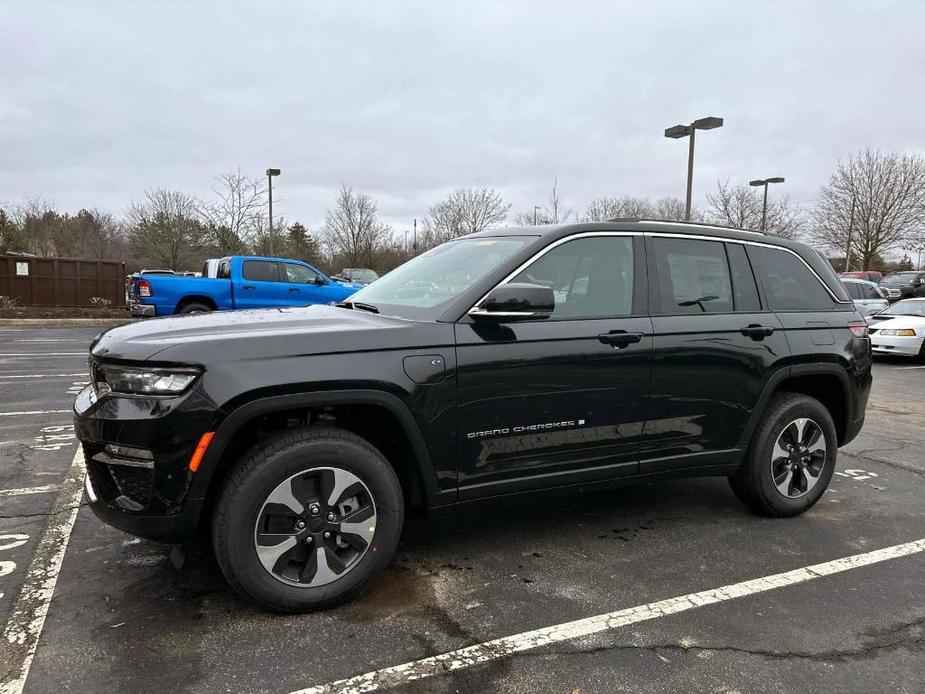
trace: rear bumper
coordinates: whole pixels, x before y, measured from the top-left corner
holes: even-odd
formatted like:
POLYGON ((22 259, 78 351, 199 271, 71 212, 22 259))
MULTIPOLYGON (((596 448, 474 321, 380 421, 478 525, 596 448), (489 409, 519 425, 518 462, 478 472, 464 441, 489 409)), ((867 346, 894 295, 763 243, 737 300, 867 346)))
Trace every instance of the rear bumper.
POLYGON ((149 305, 130 300, 129 305, 130 314, 134 317, 155 317, 157 314, 155 305, 149 305))

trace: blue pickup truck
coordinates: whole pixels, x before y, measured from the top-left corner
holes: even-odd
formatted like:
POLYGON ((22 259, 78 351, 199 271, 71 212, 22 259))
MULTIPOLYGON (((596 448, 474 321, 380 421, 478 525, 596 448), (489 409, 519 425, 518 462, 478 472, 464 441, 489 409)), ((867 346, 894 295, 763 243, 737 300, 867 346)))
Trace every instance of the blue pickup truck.
POLYGON ((359 289, 359 285, 332 280, 319 270, 302 261, 280 258, 233 256, 220 259, 215 278, 160 274, 142 274, 132 277, 129 288, 129 305, 132 315, 148 317, 211 311, 325 304, 344 300, 359 289))

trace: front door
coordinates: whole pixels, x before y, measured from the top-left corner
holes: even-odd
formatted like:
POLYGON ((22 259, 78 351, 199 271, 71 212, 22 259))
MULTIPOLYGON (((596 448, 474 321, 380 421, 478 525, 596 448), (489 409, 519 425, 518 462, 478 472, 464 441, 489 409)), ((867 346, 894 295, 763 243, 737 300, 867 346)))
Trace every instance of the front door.
POLYGON ((556 304, 552 316, 544 320, 506 323, 473 322, 467 317, 457 324, 457 339, 460 499, 530 488, 548 487, 636 473, 649 378, 652 324, 646 313, 644 247, 641 235, 594 232, 557 242, 508 281, 546 285, 554 289, 556 304))

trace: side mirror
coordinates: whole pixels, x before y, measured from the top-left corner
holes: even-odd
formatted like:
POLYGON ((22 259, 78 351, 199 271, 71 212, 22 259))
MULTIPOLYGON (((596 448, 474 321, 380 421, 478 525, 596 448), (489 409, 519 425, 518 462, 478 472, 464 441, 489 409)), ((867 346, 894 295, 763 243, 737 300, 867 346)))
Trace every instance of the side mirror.
POLYGON ((555 296, 551 287, 525 283, 512 283, 498 286, 481 302, 467 313, 475 320, 503 322, 544 319, 552 315, 555 307, 555 296))

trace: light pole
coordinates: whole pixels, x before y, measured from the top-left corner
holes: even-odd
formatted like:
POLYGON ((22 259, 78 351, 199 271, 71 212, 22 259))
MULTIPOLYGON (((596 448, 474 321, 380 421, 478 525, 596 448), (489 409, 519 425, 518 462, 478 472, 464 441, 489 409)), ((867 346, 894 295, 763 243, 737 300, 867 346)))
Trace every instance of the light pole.
POLYGON ((759 179, 750 181, 749 185, 753 187, 763 186, 763 203, 762 212, 761 231, 766 231, 766 225, 767 204, 768 194, 768 184, 775 183, 782 183, 786 180, 782 177, 772 177, 765 179, 759 179))
POLYGON ((540 206, 536 205, 534 207, 533 213, 534 211, 533 218, 533 225, 536 226, 537 224, 537 213, 540 208, 540 206))
POLYGON ((272 186, 272 178, 281 174, 281 170, 277 168, 268 168, 265 172, 268 178, 268 189, 269 211, 269 231, 270 253, 271 257, 274 253, 273 222, 273 209, 272 186))
POLYGON ((690 221, 692 190, 693 165, 695 144, 695 133, 697 129, 707 130, 722 127, 724 122, 722 118, 716 117, 706 117, 694 121, 689 125, 677 125, 666 129, 664 135, 669 138, 678 139, 689 136, 689 148, 685 216, 685 221, 690 221))

